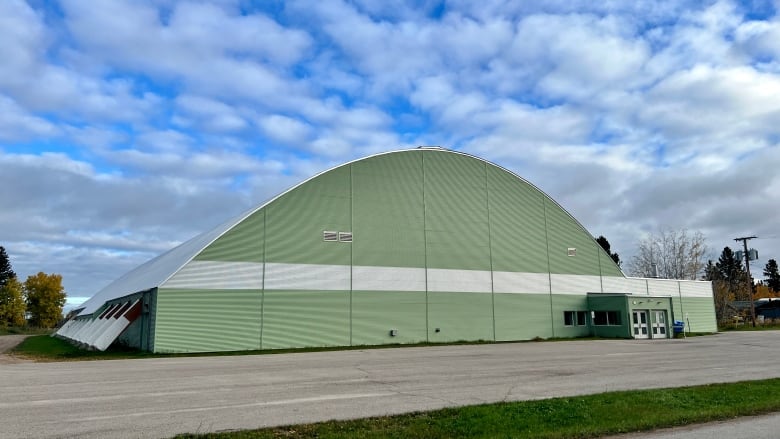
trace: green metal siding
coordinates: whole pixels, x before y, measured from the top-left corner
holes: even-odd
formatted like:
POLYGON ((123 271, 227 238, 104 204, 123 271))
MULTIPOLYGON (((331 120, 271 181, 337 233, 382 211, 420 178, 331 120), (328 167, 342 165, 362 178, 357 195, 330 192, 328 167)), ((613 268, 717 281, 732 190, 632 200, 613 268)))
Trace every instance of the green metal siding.
POLYGON ((394 343, 415 343, 427 341, 426 326, 426 303, 425 292, 365 291, 353 291, 352 298, 352 345, 372 345, 394 343), (398 330, 396 336, 390 336, 390 329, 398 330))
POLYGON ((503 341, 532 339, 536 337, 546 338, 553 337, 550 319, 550 294, 500 294, 496 293, 494 297, 495 301, 495 314, 496 340, 503 341))
POLYGON ((425 267, 425 255, 423 193, 422 151, 369 158, 352 164, 353 193, 354 239, 353 245, 354 260, 365 266, 414 267, 421 268, 425 267))
POLYGON ((497 271, 543 273, 548 271, 547 256, 547 247, 545 237, 545 220, 542 206, 544 195, 534 188, 503 170, 490 166, 487 170, 490 199, 489 211, 491 227, 492 267, 497 271))
POLYGON ((462 293, 440 292, 428 292, 428 334, 430 342, 448 342, 466 340, 494 340, 493 325, 493 311, 491 293, 462 293), (438 327, 440 332, 435 332, 438 327))
POLYGON ((476 270, 490 270, 490 255, 488 226, 485 163, 456 154, 443 154, 439 152, 425 152, 424 157, 425 225, 427 260, 427 268, 435 268, 476 270))
POLYGON ((352 231, 351 220, 350 166, 343 166, 323 174, 296 188, 266 206, 266 262, 349 265, 351 260, 351 245, 345 243, 323 242, 323 231, 352 231))
POLYGON ((588 309, 596 311, 617 311, 621 317, 620 325, 610 326, 600 326, 592 325, 592 335, 599 337, 622 338, 632 338, 631 330, 630 317, 628 311, 627 296, 619 295, 613 296, 588 296, 588 309))
MULTIPOLYGON (((682 307, 684 311, 686 330, 692 332, 705 332, 703 333, 717 332, 717 323, 715 318, 714 305, 713 300, 708 298, 685 297, 683 296, 681 301, 682 307)), ((677 316, 684 313, 680 313, 674 316, 677 320, 682 320, 677 316)))
POLYGON ((590 312, 587 313, 585 326, 565 326, 564 311, 589 311, 587 295, 560 295, 556 294, 551 296, 552 310, 552 323, 555 337, 580 337, 589 335, 592 331, 590 312))
POLYGON ((572 219, 569 214, 549 199, 545 198, 544 209, 547 225, 547 233, 550 267, 551 273, 586 275, 600 275, 597 247, 598 245, 591 236, 578 226, 572 219), (568 248, 576 248, 576 256, 568 256, 568 248))
POLYGON ((279 291, 265 290, 262 321, 263 325, 262 349, 294 348, 316 346, 350 346, 349 291, 279 291))
POLYGON ((154 352, 188 352, 259 349, 260 345, 260 316, 261 292, 253 290, 193 290, 159 289, 157 296, 157 315, 154 348, 154 352))
POLYGON ((264 221, 265 217, 265 211, 259 211, 254 213, 235 226, 229 231, 203 250, 195 259, 198 260, 221 261, 244 262, 263 262, 264 221))
POLYGON ((597 250, 599 253, 599 262, 601 270, 601 276, 625 277, 620 268, 602 248, 598 246, 597 250))

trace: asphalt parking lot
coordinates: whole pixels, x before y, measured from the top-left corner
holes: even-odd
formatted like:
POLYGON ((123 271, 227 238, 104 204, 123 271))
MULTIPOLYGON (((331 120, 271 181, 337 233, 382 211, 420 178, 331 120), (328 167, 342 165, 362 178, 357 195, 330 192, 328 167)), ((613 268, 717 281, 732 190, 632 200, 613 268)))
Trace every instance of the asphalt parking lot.
POLYGON ((207 432, 380 415, 507 400, 525 400, 617 390, 678 386, 780 377, 780 331, 730 333, 673 340, 612 340, 543 342, 357 350, 291 354, 40 363, 0 364, 0 438, 108 437, 166 437, 185 432, 207 432))

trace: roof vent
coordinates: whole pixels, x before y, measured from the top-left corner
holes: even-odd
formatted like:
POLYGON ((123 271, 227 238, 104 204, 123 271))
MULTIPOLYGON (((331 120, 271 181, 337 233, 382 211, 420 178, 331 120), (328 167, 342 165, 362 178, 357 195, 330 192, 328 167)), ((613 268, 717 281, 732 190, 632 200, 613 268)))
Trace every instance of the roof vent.
POLYGON ((431 146, 418 146, 418 149, 435 149, 444 150, 445 148, 438 146, 433 145, 431 146))

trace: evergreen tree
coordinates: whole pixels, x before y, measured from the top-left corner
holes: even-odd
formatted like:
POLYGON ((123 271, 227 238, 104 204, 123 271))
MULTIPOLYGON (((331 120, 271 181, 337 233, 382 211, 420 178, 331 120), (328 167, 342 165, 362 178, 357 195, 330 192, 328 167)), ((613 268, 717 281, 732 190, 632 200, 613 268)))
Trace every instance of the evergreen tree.
POLYGON ((717 271, 721 278, 732 284, 745 281, 746 272, 742 265, 742 261, 736 257, 733 251, 729 247, 725 247, 722 252, 717 263, 715 265, 717 271))
POLYGON ((778 270, 778 265, 775 259, 769 259, 764 269, 763 273, 766 278, 766 284, 772 291, 776 293, 780 292, 780 273, 778 270))
POLYGON ((608 240, 601 234, 596 240, 596 241, 606 252, 619 267, 621 265, 621 261, 619 257, 618 253, 611 253, 611 246, 608 240))
POLYGON ((726 283, 730 292, 734 294, 736 300, 750 300, 750 282, 753 280, 749 280, 741 259, 737 258, 734 253, 729 247, 725 247, 716 265, 716 267, 722 280, 726 283))
POLYGON ((16 275, 11 266, 9 258, 4 247, 0 246, 0 287, 2 287, 11 279, 15 279, 16 275))

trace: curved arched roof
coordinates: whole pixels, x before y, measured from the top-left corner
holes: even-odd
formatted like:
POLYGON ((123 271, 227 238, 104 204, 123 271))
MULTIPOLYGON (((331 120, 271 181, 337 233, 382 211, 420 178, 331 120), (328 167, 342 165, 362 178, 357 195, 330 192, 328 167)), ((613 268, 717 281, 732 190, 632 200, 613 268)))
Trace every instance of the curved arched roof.
POLYGON ((89 315, 100 309, 107 301, 161 286, 211 244, 246 219, 288 193, 323 175, 348 165, 370 159, 391 154, 422 150, 428 152, 455 154, 475 159, 497 168, 513 176, 534 189, 563 211, 573 223, 583 231, 587 233, 586 229, 572 216, 554 200, 530 182, 507 169, 478 157, 464 153, 436 147, 422 147, 420 148, 408 149, 386 152, 358 159, 335 167, 317 174, 279 194, 275 197, 208 231, 195 237, 147 262, 129 272, 108 285, 84 303, 80 315, 89 315))

